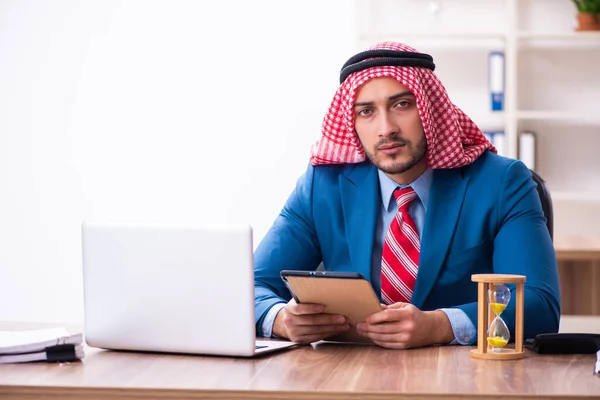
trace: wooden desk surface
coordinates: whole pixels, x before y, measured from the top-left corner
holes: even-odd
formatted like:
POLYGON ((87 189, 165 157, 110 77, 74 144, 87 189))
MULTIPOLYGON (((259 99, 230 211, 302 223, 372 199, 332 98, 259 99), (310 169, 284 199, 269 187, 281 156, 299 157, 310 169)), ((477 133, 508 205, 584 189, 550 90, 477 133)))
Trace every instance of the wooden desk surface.
POLYGON ((564 260, 584 260, 589 261, 596 260, 600 260, 600 237, 582 236, 558 236, 554 238, 554 245, 557 258, 559 261, 564 260))
MULTIPOLYGON (((53 398, 67 399, 82 398, 157 399, 161 398, 178 399, 221 399, 225 398, 246 399, 375 399, 434 398, 455 399, 468 397, 485 398, 527 397, 539 399, 560 398, 600 398, 600 377, 593 374, 595 355, 538 355, 528 351, 525 359, 512 361, 492 361, 472 359, 469 354, 469 347, 455 346, 435 347, 403 351, 387 350, 374 346, 317 345, 304 346, 251 359, 117 352, 86 348, 86 359, 81 362, 58 364, 37 363, 0 365, 0 398, 53 398)), ((15 324, 0 323, 0 329, 18 329, 15 324)))

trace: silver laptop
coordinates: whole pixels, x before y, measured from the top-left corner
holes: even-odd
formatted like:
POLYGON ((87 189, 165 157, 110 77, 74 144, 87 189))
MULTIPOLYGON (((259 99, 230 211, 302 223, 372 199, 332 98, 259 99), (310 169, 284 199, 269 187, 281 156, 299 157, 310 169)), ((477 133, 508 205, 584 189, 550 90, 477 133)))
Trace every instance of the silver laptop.
POLYGON ((294 342, 280 341, 256 341, 254 310, 254 282, 252 228, 247 226, 195 227, 85 222, 82 227, 84 294, 85 340, 89 346, 109 349, 183 353, 232 356, 250 356, 294 346, 294 342))

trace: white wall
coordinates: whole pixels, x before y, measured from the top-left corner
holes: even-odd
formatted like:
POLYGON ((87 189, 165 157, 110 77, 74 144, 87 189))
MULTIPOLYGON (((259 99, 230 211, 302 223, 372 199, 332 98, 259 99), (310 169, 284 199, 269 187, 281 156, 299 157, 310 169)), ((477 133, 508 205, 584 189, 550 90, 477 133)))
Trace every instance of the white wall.
POLYGON ((81 322, 83 318, 80 235, 80 222, 85 219, 171 222, 244 220, 255 226, 255 244, 263 237, 308 162, 309 146, 318 138, 322 118, 337 85, 339 67, 355 50, 353 1, 341 0, 291 2, 272 0, 235 1, 3 0, 0 4, 0 320, 81 322))
MULTIPOLYGON (((319 137, 321 121, 337 84, 339 67, 358 49, 384 39, 400 40, 434 56, 438 73, 454 102, 468 113, 483 129, 502 129, 503 114, 489 112, 486 69, 489 51, 502 48, 502 40, 493 37, 504 33, 504 0, 443 0, 440 14, 430 13, 432 0, 363 0, 357 5, 373 12, 356 20, 354 0, 318 0, 290 1, 272 0, 188 1, 166 0, 0 0, 0 320, 22 320, 79 322, 83 319, 81 272, 80 224, 83 219, 153 222, 246 221, 255 227, 255 246, 264 235, 308 162, 309 146, 319 137), (452 32, 493 34, 474 41, 418 35, 452 32), (359 37, 359 28, 382 34, 376 39, 359 37)), ((590 149, 598 148, 598 123, 578 129, 577 141, 563 134, 570 129, 539 121, 521 126, 539 132, 540 166, 553 191, 597 190, 597 161, 590 149), (584 175, 556 161, 564 159, 588 170, 584 175)), ((596 105, 598 79, 576 80, 583 72, 558 79, 562 50, 549 46, 524 50, 523 65, 537 68, 520 72, 520 107, 563 107, 549 94, 547 105, 526 94, 556 88, 565 79, 578 90, 567 93, 580 101, 568 106, 596 105)), ((574 21, 573 5, 563 0, 519 0, 519 29, 546 32, 571 32, 574 21)), ((574 204, 555 201, 555 232, 597 234, 598 201, 574 204)), ((569 54, 598 58, 598 46, 592 45, 593 55, 577 45, 569 54)))

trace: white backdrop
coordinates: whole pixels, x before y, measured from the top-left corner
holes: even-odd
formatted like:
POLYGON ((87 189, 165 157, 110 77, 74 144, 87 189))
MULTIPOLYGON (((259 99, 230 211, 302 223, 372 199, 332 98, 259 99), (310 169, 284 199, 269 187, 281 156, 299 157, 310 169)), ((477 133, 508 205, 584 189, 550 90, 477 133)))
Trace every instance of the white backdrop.
MULTIPOLYGON (((357 19, 356 0, 218 0, 0 0, 0 320, 82 322, 81 220, 124 220, 138 222, 212 223, 241 221, 253 224, 255 245, 262 239, 308 162, 310 145, 318 139, 322 118, 338 85, 338 70, 350 55, 369 43, 359 44, 359 27, 364 28, 365 15, 357 19)), ((418 33, 448 29, 461 31, 503 32, 503 0, 442 0, 442 11, 437 17, 429 11, 432 2, 421 0, 370 0, 368 4, 382 8, 370 24, 373 30, 417 33, 403 38, 383 34, 434 55, 436 70, 454 102, 486 130, 503 129, 503 115, 488 112, 487 71, 488 52, 499 44, 494 42, 461 49, 433 40, 418 41, 418 33), (499 16, 492 22, 472 15, 489 16, 495 9, 499 16), (396 10, 385 12, 387 4, 396 10)), ((565 182, 571 189, 586 179, 572 181, 571 172, 550 162, 566 154, 588 154, 579 150, 592 149, 594 126, 577 135, 584 141, 573 141, 559 126, 555 139, 541 134, 540 147, 549 182, 565 182)), ((554 7, 532 25, 525 19, 521 28, 552 32, 574 22, 571 5, 553 0, 554 7)), ((555 227, 581 229, 573 215, 598 215, 594 201, 565 209, 555 202, 555 227)), ((551 68, 537 68, 522 81, 522 93, 537 93, 541 81, 561 84, 551 68)), ((594 90, 580 91, 582 105, 596 104, 594 90)), ((526 10, 534 4, 546 10, 547 0, 519 3, 526 10)), ((592 158, 584 157, 574 166, 589 165, 592 158)), ((543 124, 532 128, 547 131, 543 124)), ((585 221, 590 230, 597 225, 585 221)))
POLYGON ((256 0, 250 1, 0 0, 0 320, 81 322, 83 318, 80 235, 80 224, 83 219, 173 222, 211 222, 242 220, 255 226, 255 245, 263 237, 308 162, 309 146, 318 138, 322 118, 336 87, 340 65, 355 51, 354 2, 345 0, 311 0, 299 2, 256 0))

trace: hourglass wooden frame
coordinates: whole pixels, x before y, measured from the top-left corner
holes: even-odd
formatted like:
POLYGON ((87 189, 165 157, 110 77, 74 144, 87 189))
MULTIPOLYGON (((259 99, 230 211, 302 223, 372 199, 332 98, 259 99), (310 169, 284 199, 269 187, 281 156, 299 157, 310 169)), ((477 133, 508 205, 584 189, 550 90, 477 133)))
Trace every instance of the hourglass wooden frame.
POLYGON ((524 357, 523 343, 524 294, 524 284, 527 278, 522 275, 496 274, 473 274, 472 281, 478 283, 478 332, 477 348, 471 350, 471 357, 481 359, 510 360, 519 359, 524 357), (490 306, 489 301, 488 291, 491 285, 497 285, 500 284, 516 284, 515 324, 515 348, 511 349, 503 348, 502 351, 491 351, 491 346, 487 341, 487 329, 491 324, 495 315, 490 306))

